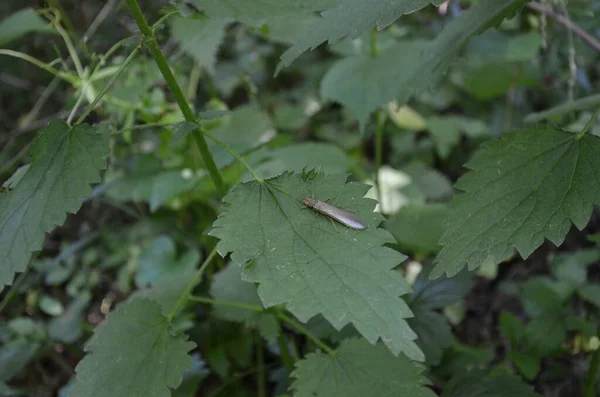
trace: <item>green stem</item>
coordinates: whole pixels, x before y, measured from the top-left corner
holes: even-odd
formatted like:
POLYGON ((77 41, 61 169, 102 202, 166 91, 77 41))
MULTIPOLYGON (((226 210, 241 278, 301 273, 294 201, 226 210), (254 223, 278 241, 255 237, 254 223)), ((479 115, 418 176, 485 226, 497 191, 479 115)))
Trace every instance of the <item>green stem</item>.
POLYGON ((174 125, 178 123, 168 122, 158 122, 156 123, 149 123, 130 127, 121 129, 116 131, 112 131, 110 135, 117 135, 122 134, 128 131, 140 130, 144 129, 160 127, 169 127, 174 125))
POLYGON ((257 312, 262 312, 265 310, 262 306, 251 305, 238 302, 218 300, 213 299, 199 296, 189 295, 188 299, 192 301, 213 305, 220 305, 249 310, 257 312))
POLYGON ((181 294, 177 303, 169 314, 168 318, 169 322, 173 319, 175 315, 179 312, 189 298, 191 293, 193 289, 200 281, 202 277, 205 270, 211 262, 217 252, 216 246, 210 253, 201 266, 194 277, 187 286, 183 293, 181 294))
POLYGON ((54 22, 54 26, 63 39, 76 70, 80 78, 83 79, 85 78, 85 72, 73 43, 69 36, 69 34, 64 30, 60 24, 60 19, 56 18, 54 22))
POLYGON ((108 82, 98 94, 92 102, 78 119, 76 125, 82 123, 86 118, 93 110, 100 101, 127 67, 133 60, 139 52, 140 48, 139 46, 133 50, 116 72, 111 78, 108 82))
POLYGON ((257 397, 266 397, 266 386, 265 377, 266 377, 264 365, 265 365, 263 345, 260 335, 256 334, 256 358, 258 370, 256 375, 257 379, 257 397))
POLYGON ((382 205, 382 191, 380 183, 379 172, 382 165, 383 149, 383 129, 385 122, 385 117, 384 113, 379 109, 376 114, 376 119, 375 146, 375 161, 376 165, 375 176, 375 184, 376 184, 378 200, 380 204, 380 208, 382 205))
POLYGON ((378 43, 377 38, 378 40, 378 32, 377 27, 374 27, 371 32, 370 37, 370 53, 372 58, 376 58, 379 52, 378 43))
POLYGON ((81 92, 67 119, 66 122, 69 125, 71 125, 72 120, 77 112, 81 104, 86 96, 86 92, 89 86, 89 83, 85 83, 81 88, 81 92))
POLYGON ((581 139, 587 132, 591 127, 597 119, 600 114, 600 106, 594 113, 583 129, 576 137, 577 140, 581 139))
MULTIPOLYGON (((154 58, 156 63, 169 87, 176 101, 186 120, 192 122, 196 121, 194 114, 180 86, 177 82, 165 56, 160 48, 151 28, 146 21, 140 8, 137 0, 125 0, 133 18, 136 22, 154 58)), ((203 128, 199 125, 197 129, 192 133, 201 155, 202 160, 210 175, 217 190, 221 196, 225 195, 227 191, 225 184, 211 154, 203 134, 204 134, 203 128)))
POLYGON ((280 333, 277 339, 278 346, 281 354, 281 357, 285 366, 290 374, 294 369, 294 360, 292 359, 286 337, 284 332, 280 332, 280 333))
POLYGON ((536 113, 532 113, 525 117, 523 121, 526 123, 533 123, 556 116, 559 116, 581 110, 587 109, 592 106, 600 105, 600 94, 588 96, 574 101, 570 101, 544 111, 536 113))
POLYGON ((596 389, 596 383, 600 375, 600 349, 596 349, 593 353, 591 358, 587 376, 585 383, 584 397, 594 397, 596 389))
POLYGON ((308 329, 298 322, 285 314, 281 312, 277 314, 277 317, 298 331, 303 334, 312 341, 324 351, 330 355, 334 354, 334 350, 332 349, 311 333, 308 329))
POLYGON ((37 66, 42 69, 47 71, 60 78, 74 85, 79 81, 76 77, 68 73, 62 72, 47 64, 42 62, 37 59, 26 54, 20 52, 7 49, 0 49, 0 55, 5 55, 10 56, 27 61, 37 66))

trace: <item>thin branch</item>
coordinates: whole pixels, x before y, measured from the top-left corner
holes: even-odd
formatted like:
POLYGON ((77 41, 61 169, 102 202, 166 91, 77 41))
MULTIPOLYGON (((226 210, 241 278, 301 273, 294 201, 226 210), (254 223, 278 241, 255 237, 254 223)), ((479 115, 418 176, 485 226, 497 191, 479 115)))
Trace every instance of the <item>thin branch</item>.
POLYGON ((543 4, 536 2, 527 2, 527 7, 536 11, 540 13, 545 14, 565 27, 573 32, 589 45, 597 51, 600 52, 600 41, 599 41, 580 27, 564 16, 555 12, 552 8, 543 4))

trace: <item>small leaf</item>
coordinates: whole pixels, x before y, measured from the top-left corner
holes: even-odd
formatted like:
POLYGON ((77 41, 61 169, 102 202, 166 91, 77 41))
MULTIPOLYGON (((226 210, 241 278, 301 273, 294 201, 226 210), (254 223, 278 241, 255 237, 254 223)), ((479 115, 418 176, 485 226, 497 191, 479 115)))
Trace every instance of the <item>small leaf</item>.
POLYGON ((163 277, 169 274, 184 272, 188 273, 195 269, 200 259, 200 253, 194 250, 189 251, 178 259, 176 257, 176 249, 174 241, 169 236, 161 235, 149 242, 141 253, 138 261, 139 263, 138 272, 136 276, 136 285, 141 286, 155 283, 163 277))
POLYGON ((151 300, 159 304, 162 309, 161 311, 164 316, 169 316, 171 312, 175 309, 183 293, 185 293, 187 287, 194 278, 197 271, 193 270, 183 272, 179 272, 174 274, 168 274, 161 278, 150 287, 152 288, 138 290, 132 295, 130 299, 143 298, 151 300))
MULTIPOLYGON (((217 300, 233 302, 262 307, 261 301, 258 295, 256 286, 252 283, 244 282, 241 277, 241 267, 234 263, 230 263, 226 268, 214 276, 213 282, 210 288, 210 292, 217 300)), ((271 313, 263 312, 258 312, 244 308, 240 308, 216 304, 213 309, 216 316, 225 320, 245 323, 249 326, 255 327, 262 331, 262 334, 269 342, 274 343, 280 331, 277 319, 271 313)))
MULTIPOLYGON (((321 14, 323 18, 310 27, 303 35, 298 37, 294 45, 282 55, 278 70, 285 66, 289 66, 297 57, 309 49, 314 49, 326 40, 329 44, 333 44, 346 37, 353 39, 358 37, 368 30, 375 26, 380 30, 386 27, 403 15, 413 12, 432 4, 439 5, 444 0, 401 0, 397 1, 381 0, 372 0, 367 2, 360 0, 345 0, 336 8, 329 9, 321 14)), ((379 90, 385 86, 378 86, 379 90)))
POLYGON ((46 233, 65 221, 67 212, 76 212, 80 207, 84 198, 91 194, 90 184, 100 182, 99 172, 107 166, 105 159, 109 152, 108 135, 96 128, 85 124, 76 126, 71 129, 64 121, 56 120, 40 131, 32 147, 32 164, 15 188, 10 192, 0 195, 0 273, 0 285, 10 285, 15 273, 24 271, 32 252, 40 249, 46 233))
POLYGON ((13 13, 0 21, 0 46, 4 46, 10 42, 30 32, 45 33, 58 33, 48 22, 43 19, 31 8, 25 8, 13 13))
POLYGON ((428 310, 413 309, 415 317, 407 320, 412 330, 418 335, 417 344, 425 355, 426 359, 425 364, 431 366, 438 365, 441 361, 443 350, 452 346, 454 338, 450 327, 447 322, 446 318, 442 315, 436 312, 428 310))
POLYGON ((183 18, 178 17, 172 19, 171 23, 173 39, 178 42, 181 50, 192 57, 201 66, 207 69, 209 72, 214 73, 214 67, 216 59, 217 51, 225 36, 226 21, 211 19, 183 18))
POLYGON ((49 337, 65 343, 73 343, 81 337, 82 331, 80 323, 81 321, 81 315, 91 300, 91 295, 89 291, 85 291, 76 297, 66 310, 61 316, 54 319, 48 324, 48 333, 49 337))
POLYGON ((41 344, 22 340, 16 340, 5 344, 0 349, 0 382, 8 381, 18 373, 33 359, 40 348, 41 344))
POLYGON ((452 203, 447 229, 439 242, 444 246, 436 258, 436 267, 432 273, 433 278, 445 273, 452 276, 466 265, 472 271, 488 259, 498 263, 508 256, 515 247, 525 259, 547 238, 557 245, 562 243, 571 226, 571 220, 580 230, 587 224, 594 204, 600 203, 600 161, 597 155, 600 151, 600 138, 588 134, 578 140, 575 135, 550 126, 537 128, 525 129, 504 135, 501 139, 485 143, 466 166, 472 170, 459 180, 456 187, 466 192, 455 197, 452 203))
POLYGON ((149 204, 151 212, 155 212, 165 203, 183 193, 192 190, 199 179, 192 172, 188 172, 184 169, 163 169, 157 159, 151 156, 142 156, 131 173, 115 181, 110 186, 107 192, 108 195, 119 200, 147 201, 149 204))
POLYGON ((234 262, 245 266, 242 278, 247 281, 259 283, 258 293, 265 307, 283 304, 303 323, 320 312, 338 331, 350 322, 372 344, 380 337, 395 355, 402 352, 414 359, 422 359, 423 355, 413 341, 416 336, 403 319, 413 316, 404 301, 397 296, 410 292, 410 288, 400 274, 392 270, 406 257, 382 245, 395 241, 388 232, 377 227, 383 219, 381 215, 373 212, 374 201, 363 198, 369 186, 358 183, 347 183, 344 175, 324 175, 318 172, 309 179, 297 174, 286 173, 261 184, 255 181, 240 184, 223 199, 225 206, 211 233, 220 239, 217 248, 222 257, 230 252, 234 262), (301 199, 312 196, 320 200, 329 200, 328 204, 352 211, 368 225, 365 230, 355 230, 335 223, 330 219, 302 206, 301 199))
POLYGON ((540 372, 541 368, 540 358, 531 356, 517 351, 510 351, 507 356, 514 364, 522 375, 529 381, 533 380, 540 372))
POLYGON ((532 320, 525 328, 525 332, 528 350, 540 357, 542 357, 552 353, 560 349, 567 336, 566 328, 559 317, 555 315, 549 315, 532 320))
POLYGON ((579 296, 583 299, 593 304, 600 309, 600 285, 596 284, 585 284, 578 290, 579 296))
POLYGON ((295 380, 292 385, 296 397, 360 397, 367 396, 390 397, 404 396, 419 397, 435 397, 433 391, 424 386, 428 381, 421 374, 423 369, 413 363, 404 356, 394 357, 382 344, 370 345, 364 340, 353 338, 343 342, 334 354, 328 355, 319 352, 309 354, 303 359, 296 362, 296 369, 291 375, 295 380))
POLYGON ((457 373, 446 386, 440 397, 536 397, 540 396, 534 392, 530 386, 524 383, 518 376, 510 375, 495 375, 497 376, 485 375, 482 371, 476 370, 472 370, 468 372, 462 371, 457 373))
POLYGON ((415 281, 413 288, 413 292, 409 297, 409 301, 411 308, 422 310, 427 310, 442 309, 455 303, 463 299, 473 286, 472 275, 465 270, 454 277, 442 277, 432 281, 428 276, 431 270, 431 266, 425 266, 415 281))
POLYGON ((183 373, 192 366, 192 360, 188 353, 194 347, 194 343, 186 341, 183 336, 172 336, 167 318, 162 315, 158 304, 147 300, 137 299, 130 302, 121 304, 114 312, 110 313, 105 321, 96 328, 94 335, 85 350, 87 354, 76 368, 76 380, 69 394, 70 397, 111 397, 118 396, 141 397, 171 397, 171 390, 181 383, 183 373))
POLYGON ((207 377, 210 371, 205 367, 205 363, 198 354, 192 354, 193 363, 191 368, 184 373, 182 382, 172 393, 171 397, 196 397, 199 386, 203 379, 207 377))
POLYGON ((448 209, 446 205, 442 204, 435 204, 413 205, 408 204, 402 207, 389 221, 386 226, 401 246, 406 247, 414 252, 423 253, 435 253, 440 249, 438 242, 445 228, 448 214, 448 209))
POLYGON ((520 343, 524 336, 524 325, 517 317, 512 314, 508 312, 501 312, 499 320, 499 329, 501 333, 509 340, 510 346, 514 349, 518 348, 520 343))

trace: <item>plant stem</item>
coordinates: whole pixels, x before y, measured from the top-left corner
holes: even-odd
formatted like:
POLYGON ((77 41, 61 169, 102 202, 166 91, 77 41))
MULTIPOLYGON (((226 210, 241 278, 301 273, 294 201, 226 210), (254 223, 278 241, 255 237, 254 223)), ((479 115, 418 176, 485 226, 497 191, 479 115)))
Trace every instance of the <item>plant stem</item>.
POLYGON ((187 286, 183 293, 181 294, 177 303, 169 314, 168 318, 169 322, 170 322, 183 306, 190 297, 190 295, 193 289, 200 281, 206 268, 211 262, 217 252, 216 246, 210 253, 201 266, 194 277, 187 286))
POLYGON ((600 106, 594 113, 590 119, 580 133, 577 134, 576 139, 578 140, 582 138, 596 121, 598 117, 600 114, 600 106))
POLYGON ((377 27, 374 27, 371 32, 370 37, 370 53, 372 58, 376 58, 379 52, 378 43, 377 41, 378 37, 378 32, 377 27))
POLYGON ((249 310, 257 312, 262 312, 266 310, 263 307, 259 306, 246 304, 239 302, 216 300, 215 299, 198 296, 193 296, 191 295, 187 297, 189 300, 202 303, 214 305, 220 305, 249 310))
POLYGON ((584 397, 594 397, 596 388, 596 383, 600 375, 600 349, 596 349, 592 354, 586 380, 585 385, 584 397))
POLYGON ((128 131, 140 130, 144 129, 162 127, 169 127, 174 125, 178 123, 168 122, 157 122, 155 123, 149 123, 145 124, 137 125, 131 127, 113 131, 109 134, 114 135, 119 135, 124 133, 128 131))
MULTIPOLYGON (((133 18, 136 22, 154 58, 156 63, 169 87, 176 101, 186 120, 191 122, 195 122, 196 118, 180 86, 177 82, 165 56, 160 48, 152 30, 146 21, 137 1, 138 0, 125 0, 133 18)), ((202 160, 212 179, 218 192, 222 196, 226 195, 227 190, 225 184, 210 152, 204 136, 204 132, 202 127, 198 124, 198 128, 192 132, 195 142, 199 149, 202 160)))
POLYGON ((62 72, 49 65, 46 63, 42 62, 37 59, 26 54, 20 52, 7 49, 0 49, 0 55, 5 55, 10 56, 24 60, 33 64, 70 83, 71 84, 76 85, 79 79, 69 73, 62 72))
POLYGON ((287 323, 298 331, 305 335, 305 336, 330 355, 334 354, 334 350, 332 349, 315 336, 309 331, 304 326, 285 314, 280 312, 277 315, 278 318, 287 323))
POLYGON ((277 339, 278 346, 281 354, 281 357, 285 366, 289 373, 293 372, 294 366, 294 361, 290 353, 290 352, 286 337, 284 332, 280 332, 280 333, 277 339))
POLYGON ((380 204, 380 208, 382 211, 382 191, 381 187, 380 182, 379 172, 382 165, 383 139, 383 129, 385 122, 385 116, 381 110, 378 110, 376 114, 376 119, 375 146, 375 161, 376 165, 375 176, 375 182, 377 190, 377 197, 380 204))
MULTIPOLYGON (((133 50, 116 72, 107 83, 94 99, 90 105, 86 109, 76 122, 76 124, 82 123, 95 107, 112 86, 114 83, 125 70, 127 67, 139 52, 140 48, 139 46, 133 50)), ((84 90, 85 86, 81 89, 84 90)))

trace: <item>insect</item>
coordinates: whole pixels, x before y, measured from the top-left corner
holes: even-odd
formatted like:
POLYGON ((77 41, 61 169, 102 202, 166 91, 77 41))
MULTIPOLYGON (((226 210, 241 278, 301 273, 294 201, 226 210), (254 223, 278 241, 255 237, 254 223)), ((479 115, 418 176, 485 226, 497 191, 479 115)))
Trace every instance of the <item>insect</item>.
POLYGON ((303 203, 308 207, 312 208, 316 211, 333 219, 350 228, 354 229, 361 230, 366 228, 366 223, 357 216, 348 211, 335 207, 322 201, 308 197, 303 199, 303 203))

